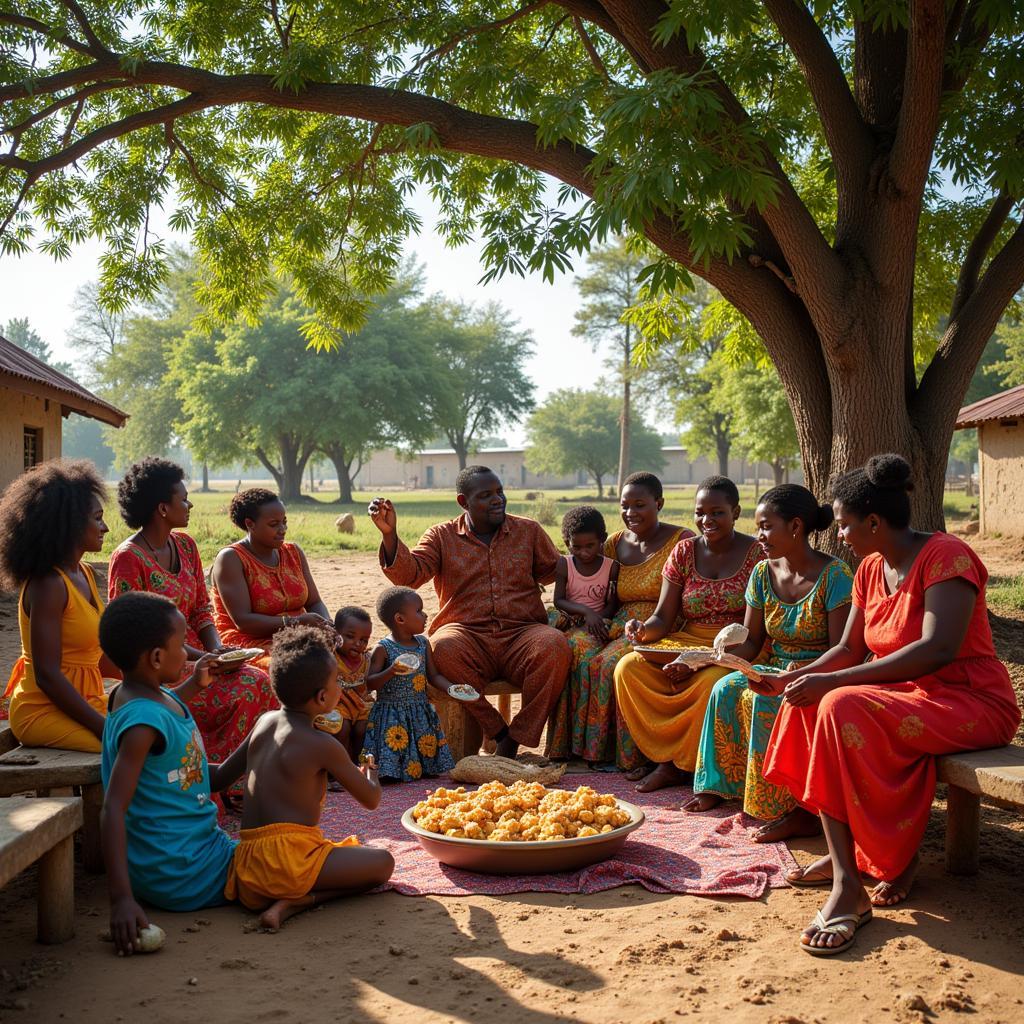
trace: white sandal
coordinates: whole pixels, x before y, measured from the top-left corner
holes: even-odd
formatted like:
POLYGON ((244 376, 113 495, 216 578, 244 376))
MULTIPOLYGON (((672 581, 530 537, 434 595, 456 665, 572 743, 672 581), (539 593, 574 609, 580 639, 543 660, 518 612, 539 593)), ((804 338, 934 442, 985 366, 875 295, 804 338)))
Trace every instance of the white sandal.
POLYGON ((811 939, 822 933, 840 936, 844 941, 837 945, 819 946, 801 940, 800 945, 803 950, 813 956, 832 956, 843 952, 854 945, 856 932, 873 918, 873 913, 870 908, 862 914, 839 915, 826 920, 819 909, 811 926, 818 929, 811 939))

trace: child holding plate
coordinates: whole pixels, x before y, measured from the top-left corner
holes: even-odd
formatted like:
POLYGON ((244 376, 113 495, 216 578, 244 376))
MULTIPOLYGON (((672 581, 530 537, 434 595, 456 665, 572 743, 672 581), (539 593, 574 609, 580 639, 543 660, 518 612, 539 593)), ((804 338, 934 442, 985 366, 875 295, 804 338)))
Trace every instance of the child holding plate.
POLYGON ((427 621, 421 598, 409 587, 391 587, 379 594, 376 607, 377 616, 390 631, 371 655, 367 686, 378 693, 369 715, 363 753, 375 757, 382 781, 415 781, 423 777, 441 775, 455 765, 437 713, 426 694, 427 685, 457 699, 466 699, 434 667, 429 641, 423 634, 427 621))

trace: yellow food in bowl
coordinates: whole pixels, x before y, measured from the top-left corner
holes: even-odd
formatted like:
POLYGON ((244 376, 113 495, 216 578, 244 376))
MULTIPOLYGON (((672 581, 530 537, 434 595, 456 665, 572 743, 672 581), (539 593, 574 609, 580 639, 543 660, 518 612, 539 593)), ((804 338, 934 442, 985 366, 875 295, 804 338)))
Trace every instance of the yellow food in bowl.
POLYGON ((509 786, 499 782, 486 783, 473 793, 466 793, 464 786, 453 790, 439 788, 412 809, 413 818, 421 829, 441 836, 481 840, 525 842, 583 838, 609 832, 631 822, 631 814, 620 808, 614 795, 598 793, 590 787, 582 786, 573 791, 548 789, 540 783, 521 780, 509 786))

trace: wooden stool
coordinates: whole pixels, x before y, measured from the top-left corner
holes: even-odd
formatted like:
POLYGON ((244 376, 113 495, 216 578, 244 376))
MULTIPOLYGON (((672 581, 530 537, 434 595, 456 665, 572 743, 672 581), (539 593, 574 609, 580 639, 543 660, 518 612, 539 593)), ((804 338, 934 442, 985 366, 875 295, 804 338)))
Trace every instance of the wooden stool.
POLYGON ((946 867, 951 874, 974 875, 978 870, 980 830, 980 800, 983 795, 1005 806, 1024 809, 1024 747, 1012 745, 1006 747, 941 756, 937 760, 937 779, 948 784, 946 848, 946 867))
POLYGON ((54 944, 68 941, 74 936, 74 888, 73 835, 83 824, 83 801, 76 797, 42 798, 10 797, 0 801, 0 888, 33 863, 39 860, 37 937, 41 943, 54 944))
POLYGON ((73 790, 81 795, 83 826, 82 859, 86 870, 98 873, 103 871, 103 865, 100 834, 100 816, 103 800, 100 764, 100 754, 49 748, 18 746, 0 756, 0 797, 6 797, 16 793, 35 792, 39 797, 71 794, 73 790))
MULTIPOLYGON (((448 745, 456 762, 467 756, 478 753, 483 742, 482 730, 464 702, 457 701, 434 691, 430 696, 436 707, 448 745)), ((485 686, 483 695, 487 697, 497 696, 499 711, 506 723, 511 719, 511 696, 521 692, 520 688, 503 680, 495 680, 485 686)))

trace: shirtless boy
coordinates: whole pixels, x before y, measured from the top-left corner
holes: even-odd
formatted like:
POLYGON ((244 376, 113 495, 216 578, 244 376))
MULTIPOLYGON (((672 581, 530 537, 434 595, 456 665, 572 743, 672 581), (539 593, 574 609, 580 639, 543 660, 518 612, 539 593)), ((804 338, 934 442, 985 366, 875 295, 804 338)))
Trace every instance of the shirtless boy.
POLYGON ((262 715, 248 739, 241 837, 229 874, 225 894, 253 910, 263 910, 259 923, 274 932, 292 915, 333 898, 365 892, 382 884, 392 875, 394 860, 386 850, 360 846, 354 836, 338 843, 326 840, 318 826, 329 773, 364 806, 372 810, 379 804, 381 793, 375 764, 356 768, 345 748, 331 735, 315 728, 312 720, 335 709, 340 693, 336 656, 320 630, 300 625, 276 633, 270 668, 271 681, 283 708, 262 715))

